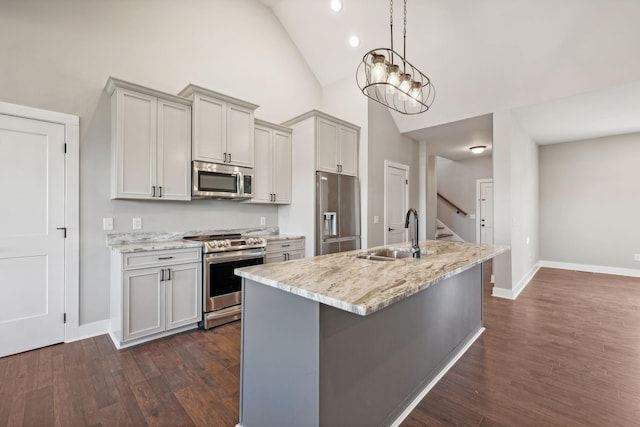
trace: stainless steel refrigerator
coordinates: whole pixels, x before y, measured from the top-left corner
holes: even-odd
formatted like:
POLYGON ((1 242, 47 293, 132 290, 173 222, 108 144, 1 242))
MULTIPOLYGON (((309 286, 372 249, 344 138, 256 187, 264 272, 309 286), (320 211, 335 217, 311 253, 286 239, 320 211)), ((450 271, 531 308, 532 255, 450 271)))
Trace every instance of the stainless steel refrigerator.
POLYGON ((349 176, 323 172, 316 172, 316 255, 321 255, 351 250, 360 249, 360 191, 358 178, 349 176))

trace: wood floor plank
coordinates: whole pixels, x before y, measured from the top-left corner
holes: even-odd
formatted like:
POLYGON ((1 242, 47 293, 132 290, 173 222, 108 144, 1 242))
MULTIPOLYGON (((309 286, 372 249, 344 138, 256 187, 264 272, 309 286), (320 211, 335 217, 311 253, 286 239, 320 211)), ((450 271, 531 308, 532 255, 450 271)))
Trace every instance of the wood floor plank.
MULTIPOLYGON (((516 301, 491 297, 488 269, 483 270, 486 286, 483 291, 485 332, 479 338, 420 403, 402 425, 410 427, 465 425, 477 427, 602 426, 640 426, 640 279, 542 268, 516 301)), ((241 322, 236 322, 207 331, 193 330, 123 350, 117 350, 107 335, 67 344, 53 346, 0 359, 0 426, 128 426, 159 425, 234 426, 238 421, 241 322)))

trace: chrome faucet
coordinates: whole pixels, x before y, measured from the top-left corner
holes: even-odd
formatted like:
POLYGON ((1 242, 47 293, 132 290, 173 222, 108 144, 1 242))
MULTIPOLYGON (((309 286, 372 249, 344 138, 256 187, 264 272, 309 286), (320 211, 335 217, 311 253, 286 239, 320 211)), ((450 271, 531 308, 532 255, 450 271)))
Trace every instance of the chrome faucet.
POLYGON ((411 250, 413 258, 420 258, 420 248, 418 242, 419 237, 418 236, 418 213, 414 208, 410 208, 407 213, 406 216, 405 224, 404 228, 409 229, 410 216, 412 212, 414 214, 415 222, 414 238, 412 240, 412 246, 411 250))

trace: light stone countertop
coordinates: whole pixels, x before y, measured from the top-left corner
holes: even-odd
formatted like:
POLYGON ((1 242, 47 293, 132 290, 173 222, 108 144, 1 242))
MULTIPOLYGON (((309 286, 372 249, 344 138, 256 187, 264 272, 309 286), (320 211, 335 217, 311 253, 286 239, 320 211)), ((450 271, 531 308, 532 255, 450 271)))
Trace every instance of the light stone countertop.
POLYGON ((169 240, 167 241, 157 241, 137 242, 118 244, 110 245, 111 249, 120 253, 126 253, 161 250, 195 248, 202 248, 203 244, 202 242, 191 241, 187 240, 169 240))
POLYGON ((263 238, 268 242, 284 241, 289 240, 303 239, 306 236, 300 235, 299 235, 277 234, 273 235, 260 235, 256 237, 261 237, 263 238))
MULTIPOLYGON (((420 241, 420 248, 434 252, 418 259, 410 258, 397 259, 393 261, 375 261, 355 258, 359 254, 364 254, 379 248, 345 252, 270 264, 266 264, 236 269, 236 274, 253 281, 340 309, 364 316, 375 312, 404 299, 442 280, 457 274, 509 250, 508 246, 486 245, 445 241, 420 241)), ((389 245, 408 249, 410 245, 404 244, 389 245)))

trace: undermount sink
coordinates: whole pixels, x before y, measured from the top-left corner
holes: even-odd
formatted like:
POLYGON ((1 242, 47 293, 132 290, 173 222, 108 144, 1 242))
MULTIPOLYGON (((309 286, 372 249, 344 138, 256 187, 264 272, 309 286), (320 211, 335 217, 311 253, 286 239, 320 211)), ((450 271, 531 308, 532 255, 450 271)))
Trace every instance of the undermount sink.
MULTIPOLYGON (((412 254, 408 248, 397 248, 390 247, 386 248, 378 249, 361 254, 360 254, 355 257, 359 259, 364 259, 376 261, 395 261, 396 259, 411 258, 412 254)), ((433 252, 423 249, 420 252, 421 256, 430 255, 433 252)))

